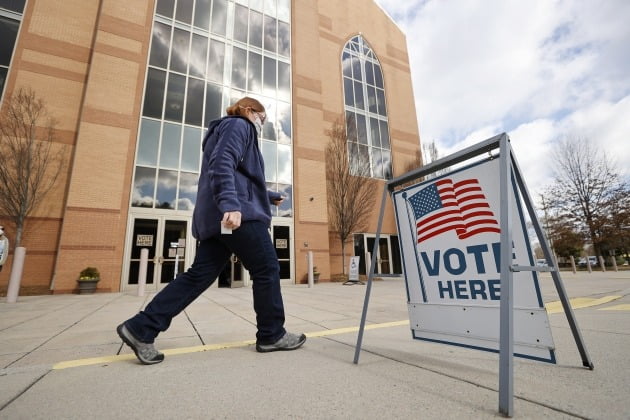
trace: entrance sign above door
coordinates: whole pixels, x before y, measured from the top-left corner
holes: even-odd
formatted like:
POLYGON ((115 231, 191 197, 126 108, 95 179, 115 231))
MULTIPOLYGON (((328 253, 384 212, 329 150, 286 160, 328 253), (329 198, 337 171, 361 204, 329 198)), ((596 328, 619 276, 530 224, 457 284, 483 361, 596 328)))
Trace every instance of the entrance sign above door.
MULTIPOLYGON (((407 288, 409 316, 413 338, 499 352, 500 260, 501 245, 499 180, 499 159, 487 159, 467 167, 395 192, 393 198, 400 240, 407 288)), ((514 355, 555 363, 554 345, 536 271, 514 272, 514 355)), ((520 201, 513 192, 509 198, 512 217, 513 265, 533 266, 534 262, 520 201)))
POLYGON ((154 236, 152 235, 148 235, 140 234, 136 236, 136 246, 145 247, 151 247, 153 246, 153 242, 154 236))

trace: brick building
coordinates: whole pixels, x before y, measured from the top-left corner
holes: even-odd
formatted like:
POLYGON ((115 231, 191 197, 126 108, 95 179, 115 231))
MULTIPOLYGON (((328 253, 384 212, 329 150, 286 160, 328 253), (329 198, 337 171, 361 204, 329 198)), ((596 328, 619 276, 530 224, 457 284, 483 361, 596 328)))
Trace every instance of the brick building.
MULTIPOLYGON (((78 273, 86 266, 97 266, 102 273, 98 291, 129 291, 136 288, 140 248, 149 247, 148 288, 158 288, 191 263, 196 249, 190 226, 200 162, 200 144, 207 122, 222 115, 230 102, 246 94, 258 98, 267 108, 268 119, 260 140, 269 188, 286 193, 288 199, 274 211, 272 235, 277 248, 283 281, 305 282, 308 251, 312 251, 323 282, 341 271, 341 246, 328 224, 324 150, 329 140, 325 133, 337 118, 345 114, 351 139, 351 150, 371 160, 371 176, 379 181, 374 194, 380 198, 382 181, 400 174, 416 157, 420 146, 405 35, 382 9, 371 0, 327 1, 285 0, 0 0, 0 91, 3 101, 20 87, 31 87, 46 103, 51 114, 57 119, 55 148, 64 147, 65 166, 60 180, 41 206, 27 219, 23 243, 27 250, 21 293, 67 293, 75 290, 78 273)), ((387 208, 377 270, 385 276, 402 272, 392 208, 387 208)), ((348 254, 362 255, 373 246, 378 212, 375 207, 367 231, 356 233, 346 248, 348 254)), ((0 288, 6 290, 10 270, 0 272, 0 288)), ((0 217, 10 238, 15 231, 4 215, 0 217)))

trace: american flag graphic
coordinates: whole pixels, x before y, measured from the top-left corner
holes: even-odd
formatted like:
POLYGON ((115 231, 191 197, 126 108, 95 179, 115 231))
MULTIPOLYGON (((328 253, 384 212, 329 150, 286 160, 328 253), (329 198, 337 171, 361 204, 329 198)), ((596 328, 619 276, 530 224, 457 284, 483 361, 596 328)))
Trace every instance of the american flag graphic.
POLYGON ((422 242, 448 231, 454 229, 459 239, 465 239, 480 233, 491 232, 500 233, 499 225, 493 213, 477 179, 467 179, 455 183, 450 179, 442 179, 416 193, 408 199, 414 213, 417 231, 418 243, 422 242))

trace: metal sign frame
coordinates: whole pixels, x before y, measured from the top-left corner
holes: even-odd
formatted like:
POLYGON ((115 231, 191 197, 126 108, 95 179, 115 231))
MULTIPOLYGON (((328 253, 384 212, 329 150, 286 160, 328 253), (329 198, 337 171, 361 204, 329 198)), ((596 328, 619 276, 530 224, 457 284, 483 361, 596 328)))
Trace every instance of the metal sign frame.
POLYGON ((500 227, 501 233, 500 248, 500 285, 499 378, 499 413, 508 416, 513 416, 513 385, 514 327, 513 273, 521 271, 550 271, 559 297, 581 357, 583 366, 593 370, 594 366, 587 351, 580 331, 559 273, 557 265, 543 231, 506 133, 502 133, 458 152, 402 175, 389 181, 384 185, 374 247, 371 260, 362 315, 355 349, 354 364, 358 363, 362 342, 375 268, 377 247, 381 233, 387 195, 393 193, 396 188, 425 176, 479 156, 499 149, 500 185, 500 227), (511 176, 516 180, 516 185, 532 222, 535 232, 543 251, 548 267, 526 266, 513 265, 511 260, 512 228, 509 196, 512 187, 511 176))

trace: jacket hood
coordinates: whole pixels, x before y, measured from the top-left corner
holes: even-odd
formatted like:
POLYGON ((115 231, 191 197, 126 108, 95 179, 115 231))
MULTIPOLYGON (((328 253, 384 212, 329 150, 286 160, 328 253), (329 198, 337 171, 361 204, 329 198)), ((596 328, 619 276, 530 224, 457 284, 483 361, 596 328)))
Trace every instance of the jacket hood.
POLYGON ((205 150, 205 146, 208 140, 221 123, 222 122, 227 119, 234 118, 239 118, 245 120, 253 126, 253 123, 248 119, 244 117, 236 115, 228 115, 210 122, 205 136, 202 142, 202 151, 205 150))

